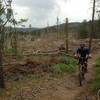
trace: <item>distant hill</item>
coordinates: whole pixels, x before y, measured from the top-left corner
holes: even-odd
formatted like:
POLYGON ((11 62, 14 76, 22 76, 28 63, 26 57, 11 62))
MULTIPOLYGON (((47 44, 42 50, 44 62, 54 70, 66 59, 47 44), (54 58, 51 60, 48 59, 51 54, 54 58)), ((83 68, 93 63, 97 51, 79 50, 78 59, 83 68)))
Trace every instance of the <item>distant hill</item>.
MULTIPOLYGON (((23 33, 32 32, 30 33, 35 32, 46 29, 48 27, 42 28, 36 28, 38 27, 34 28, 35 27, 31 28, 18 28, 17 26, 16 31, 21 33, 22 32, 23 33)), ((70 31, 77 31, 77 30, 81 24, 80 22, 73 22, 68 24, 69 30, 70 31)), ((65 23, 61 24, 60 23, 59 28, 61 28, 61 29, 65 27, 65 23)), ((55 25, 53 26, 49 26, 49 28, 57 29, 56 28, 58 27, 55 25)), ((14 28, 10 31, 14 32, 14 28)), ((9 29, 11 27, 6 27, 9 29)))
POLYGON ((38 28, 16 28, 16 31, 19 32, 33 32, 40 29, 38 28))

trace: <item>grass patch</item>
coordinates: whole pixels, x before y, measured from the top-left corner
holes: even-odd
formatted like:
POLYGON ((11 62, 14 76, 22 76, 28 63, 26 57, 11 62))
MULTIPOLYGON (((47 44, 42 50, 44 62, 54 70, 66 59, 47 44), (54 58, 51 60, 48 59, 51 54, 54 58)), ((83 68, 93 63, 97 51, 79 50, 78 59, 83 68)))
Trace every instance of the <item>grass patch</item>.
POLYGON ((59 58, 60 62, 65 64, 70 65, 71 64, 76 66, 77 63, 75 59, 71 57, 67 56, 60 56, 59 58))
POLYGON ((70 57, 64 56, 60 56, 59 59, 60 63, 55 65, 53 68, 54 68, 54 72, 58 74, 61 73, 61 74, 64 73, 72 73, 76 71, 76 69, 77 63, 75 59, 70 57))
POLYGON ((75 72, 76 68, 76 67, 72 65, 73 64, 68 65, 61 63, 54 66, 54 72, 59 74, 60 73, 67 73, 65 72, 71 73, 75 72))
POLYGON ((14 49, 16 48, 8 48, 10 49, 6 49, 5 52, 9 54, 14 54, 16 50, 14 49))
POLYGON ((100 89, 100 59, 99 57, 96 61, 96 66, 95 64, 96 69, 95 67, 96 71, 96 77, 92 86, 92 89, 95 93, 96 92, 100 89))

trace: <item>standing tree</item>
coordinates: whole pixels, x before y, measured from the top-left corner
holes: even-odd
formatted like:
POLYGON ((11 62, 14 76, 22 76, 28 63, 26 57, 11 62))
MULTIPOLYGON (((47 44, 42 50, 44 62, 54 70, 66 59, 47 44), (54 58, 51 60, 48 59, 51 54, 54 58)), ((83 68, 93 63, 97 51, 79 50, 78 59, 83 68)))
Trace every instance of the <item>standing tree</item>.
POLYGON ((90 38, 89 42, 89 46, 90 50, 92 46, 92 40, 95 32, 94 28, 94 24, 95 20, 94 21, 95 13, 96 1, 97 0, 93 0, 93 7, 92 11, 93 9, 92 15, 91 28, 90 38))
POLYGON ((68 18, 66 18, 65 28, 66 40, 66 53, 68 53, 68 48, 69 50, 68 46, 69 42, 68 44, 68 18))
POLYGON ((8 23, 12 15, 12 11, 11 6, 12 0, 7 0, 9 1, 4 0, 0 0, 0 88, 5 88, 4 76, 3 75, 3 54, 2 56, 3 52, 3 47, 4 41, 5 31, 5 27, 7 23, 7 21, 8 23))

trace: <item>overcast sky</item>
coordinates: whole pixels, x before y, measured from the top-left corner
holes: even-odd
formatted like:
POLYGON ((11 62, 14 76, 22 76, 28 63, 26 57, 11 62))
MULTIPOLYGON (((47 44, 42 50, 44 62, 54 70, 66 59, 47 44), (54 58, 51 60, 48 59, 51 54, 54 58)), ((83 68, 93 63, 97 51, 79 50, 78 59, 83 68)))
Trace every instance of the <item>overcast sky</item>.
POLYGON ((83 21, 85 19, 91 19, 91 3, 90 1, 92 0, 13 0, 13 5, 14 13, 16 13, 16 17, 17 19, 24 18, 28 18, 28 21, 26 26, 29 26, 27 25, 32 24, 33 27, 43 27, 47 26, 47 22, 49 25, 53 25, 56 24, 56 20, 57 16, 59 16, 60 22, 61 23, 63 23, 64 22, 66 17, 68 17, 70 22, 81 21, 83 21))

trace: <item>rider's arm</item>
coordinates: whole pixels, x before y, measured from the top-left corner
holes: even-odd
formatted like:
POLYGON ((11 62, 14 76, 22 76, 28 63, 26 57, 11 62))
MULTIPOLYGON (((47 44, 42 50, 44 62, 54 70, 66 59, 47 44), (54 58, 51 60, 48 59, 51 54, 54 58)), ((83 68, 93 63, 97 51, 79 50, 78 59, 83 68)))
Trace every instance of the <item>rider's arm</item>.
POLYGON ((80 54, 79 53, 79 49, 77 49, 74 56, 76 57, 74 58, 79 58, 80 54))
POLYGON ((87 58, 91 58, 91 54, 90 49, 87 49, 86 53, 87 51, 87 58))

